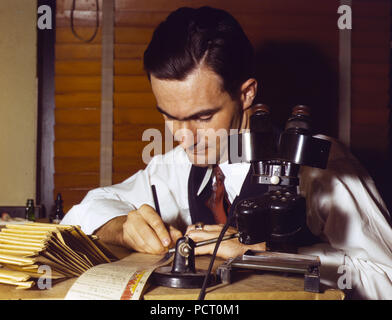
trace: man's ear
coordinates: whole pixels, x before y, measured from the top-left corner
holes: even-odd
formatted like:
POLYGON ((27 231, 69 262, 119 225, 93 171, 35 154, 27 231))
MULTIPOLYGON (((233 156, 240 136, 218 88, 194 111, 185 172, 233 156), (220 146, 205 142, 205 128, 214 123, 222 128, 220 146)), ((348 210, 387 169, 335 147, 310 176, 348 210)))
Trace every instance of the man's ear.
POLYGON ((241 100, 243 108, 244 111, 251 107, 254 99, 256 97, 258 84, 256 79, 252 78, 250 78, 242 84, 241 89, 241 100))

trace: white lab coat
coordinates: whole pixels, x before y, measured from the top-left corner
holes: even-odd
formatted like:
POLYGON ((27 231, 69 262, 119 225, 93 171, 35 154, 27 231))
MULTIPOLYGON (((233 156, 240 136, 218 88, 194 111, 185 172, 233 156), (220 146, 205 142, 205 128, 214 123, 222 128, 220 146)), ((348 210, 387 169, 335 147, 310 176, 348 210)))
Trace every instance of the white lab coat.
MULTIPOLYGON (((389 214, 377 191, 374 183, 367 173, 347 149, 337 142, 333 141, 327 169, 323 170, 302 166, 300 176, 301 180, 300 191, 307 199, 307 223, 310 230, 326 242, 299 249, 300 253, 318 255, 321 261, 321 282, 330 286, 345 289, 348 295, 354 298, 381 299, 392 299, 392 230, 388 222, 389 214)), ((127 213, 138 208, 144 203, 155 207, 151 191, 151 185, 156 185, 162 218, 166 222, 183 231, 191 222, 188 199, 188 181, 191 165, 184 151, 180 146, 163 155, 154 156, 148 166, 120 184, 96 189, 89 192, 80 204, 74 206, 63 219, 62 224, 80 225, 84 233, 91 234, 101 226, 113 218, 127 213)), ((249 169, 249 163, 228 164, 227 162, 219 165, 225 176, 224 184, 230 201, 238 196, 249 169)), ((198 191, 202 191, 209 179, 210 169, 198 191)))

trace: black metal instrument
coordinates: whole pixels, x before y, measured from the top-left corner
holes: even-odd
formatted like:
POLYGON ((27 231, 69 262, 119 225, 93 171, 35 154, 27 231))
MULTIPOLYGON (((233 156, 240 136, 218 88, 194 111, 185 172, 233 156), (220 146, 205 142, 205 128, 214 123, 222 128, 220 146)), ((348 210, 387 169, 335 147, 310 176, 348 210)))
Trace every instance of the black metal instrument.
POLYGON ((246 244, 253 244, 266 241, 268 251, 295 252, 298 238, 302 233, 306 225, 306 200, 298 193, 300 165, 310 166, 320 168, 326 168, 330 146, 330 141, 314 137, 310 124, 309 108, 301 105, 293 108, 292 116, 287 121, 285 130, 277 137, 273 132, 270 120, 269 107, 260 104, 250 119, 250 131, 230 137, 229 144, 229 162, 250 162, 252 172, 252 183, 268 185, 268 191, 258 197, 245 199, 237 204, 234 213, 239 235, 239 242, 246 244))
MULTIPOLYGON (((185 236, 177 240, 175 251, 174 260, 172 266, 163 266, 156 269, 152 275, 152 280, 155 285, 178 288, 201 288, 207 271, 195 269, 195 259, 194 250, 196 246, 195 242, 189 237, 185 236)), ((216 277, 210 274, 208 284, 211 285, 216 284, 216 277)))

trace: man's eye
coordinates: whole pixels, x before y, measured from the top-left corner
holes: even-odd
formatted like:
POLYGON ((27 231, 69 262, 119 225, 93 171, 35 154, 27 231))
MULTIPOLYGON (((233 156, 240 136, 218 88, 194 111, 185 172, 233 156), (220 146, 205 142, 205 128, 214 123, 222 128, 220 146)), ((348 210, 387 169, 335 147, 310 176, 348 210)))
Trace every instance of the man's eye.
POLYGON ((205 115, 207 116, 202 116, 197 119, 199 121, 203 122, 207 122, 211 120, 213 116, 211 115, 205 115))

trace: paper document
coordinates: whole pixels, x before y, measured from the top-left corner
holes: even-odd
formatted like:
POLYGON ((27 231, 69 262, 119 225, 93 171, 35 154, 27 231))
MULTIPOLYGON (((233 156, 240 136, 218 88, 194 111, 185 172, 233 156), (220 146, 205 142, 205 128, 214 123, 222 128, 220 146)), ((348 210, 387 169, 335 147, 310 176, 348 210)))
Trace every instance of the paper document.
POLYGON ((156 256, 148 256, 135 253, 119 261, 96 266, 88 270, 81 275, 72 286, 65 297, 66 300, 137 300, 141 298, 147 283, 148 278, 157 267, 170 263, 173 259, 173 255, 165 260, 158 260, 156 256), (142 256, 142 260, 137 258, 142 256))

